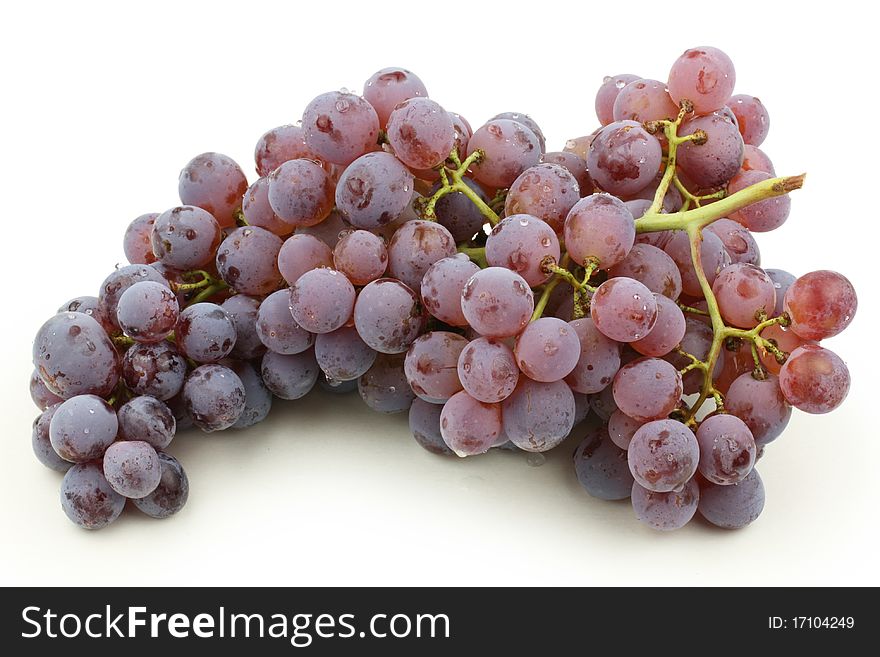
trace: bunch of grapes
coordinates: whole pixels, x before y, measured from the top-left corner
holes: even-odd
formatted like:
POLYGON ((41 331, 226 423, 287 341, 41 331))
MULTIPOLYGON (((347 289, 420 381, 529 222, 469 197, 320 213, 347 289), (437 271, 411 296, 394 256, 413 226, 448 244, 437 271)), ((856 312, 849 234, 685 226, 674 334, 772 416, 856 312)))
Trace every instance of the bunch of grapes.
POLYGON ((503 112, 477 128, 433 100, 419 77, 401 68, 382 69, 367 80, 362 97, 344 90, 324 93, 309 103, 298 122, 263 133, 255 149, 256 179, 251 184, 235 161, 218 153, 199 154, 179 174, 180 206, 135 218, 123 235, 127 264, 110 273, 95 295, 70 300, 38 330, 33 349, 32 397, 42 412, 33 427, 33 448, 41 463, 62 473, 61 506, 74 523, 94 530, 115 521, 129 498, 140 511, 159 519, 177 513, 187 501, 189 483, 180 462, 164 452, 179 430, 193 426, 206 432, 245 428, 265 419, 275 399, 301 399, 317 385, 337 394, 356 390, 370 408, 382 413, 407 413, 418 444, 436 455, 475 456, 496 448, 542 453, 572 437, 583 438, 574 453, 575 474, 589 495, 610 500, 630 498, 637 518, 657 530, 675 530, 699 513, 718 527, 743 528, 762 512, 765 491, 754 464, 788 424, 793 408, 825 414, 842 403, 851 384, 847 366, 820 342, 841 332, 852 321, 858 303, 851 283, 839 273, 818 270, 797 278, 784 270, 763 268, 754 233, 778 229, 790 215, 789 192, 802 186, 803 176, 778 178, 760 146, 769 128, 768 112, 756 97, 733 94, 735 75, 732 61, 716 48, 689 49, 673 65, 666 82, 626 74, 606 78, 595 99, 600 128, 568 142, 563 151, 547 151, 541 127, 525 113, 503 112))

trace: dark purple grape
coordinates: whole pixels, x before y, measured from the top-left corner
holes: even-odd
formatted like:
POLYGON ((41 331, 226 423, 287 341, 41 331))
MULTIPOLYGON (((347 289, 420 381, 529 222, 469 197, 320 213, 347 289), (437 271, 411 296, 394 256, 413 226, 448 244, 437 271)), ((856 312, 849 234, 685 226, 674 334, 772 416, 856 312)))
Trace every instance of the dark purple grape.
POLYGON ((255 366, 249 362, 226 359, 220 363, 230 368, 240 377, 245 390, 245 406, 237 421, 231 426, 235 429, 243 429, 254 425, 264 420, 271 410, 273 395, 266 386, 255 366))
POLYGON ((178 394, 182 389, 187 369, 186 361, 173 344, 166 341, 154 344, 136 344, 126 351, 122 361, 122 377, 128 389, 139 395, 149 395, 165 402, 178 394))
POLYGON ((261 376, 267 388, 275 395, 283 399, 291 400, 303 397, 315 386, 320 370, 317 364, 313 350, 309 349, 301 353, 286 355, 268 351, 263 357, 261 364, 261 376))
POLYGON ((591 496, 605 500, 621 500, 629 497, 633 486, 633 477, 629 469, 626 452, 615 445, 608 435, 607 427, 603 425, 590 431, 578 446, 573 455, 575 471, 579 482, 591 496))
POLYGON ((354 327, 342 327, 333 332, 320 334, 315 337, 315 356, 318 364, 329 381, 342 381, 355 380, 367 371, 372 365, 376 358, 377 353, 363 341, 354 327))
POLYGON ((762 480, 757 470, 753 469, 743 480, 736 484, 723 486, 707 482, 705 485, 701 486, 698 510, 703 517, 712 524, 725 529, 740 529, 754 522, 762 512, 765 501, 765 492, 762 480))
POLYGON ((550 383, 539 383, 525 377, 520 377, 516 390, 502 402, 503 421, 504 431, 509 439, 519 448, 531 452, 541 452, 548 451, 562 442, 569 434, 574 425, 575 403, 571 390, 563 380, 550 383))
POLYGON ((235 372, 228 368, 217 364, 209 364, 198 367, 189 374, 183 388, 183 399, 186 410, 192 418, 195 425, 207 432, 221 430, 231 427, 239 418, 245 407, 245 389, 241 380, 235 372))
POLYGON ((99 298, 94 296, 83 295, 70 300, 60 306, 57 313, 77 312, 87 314, 97 321, 104 329, 109 334, 118 328, 110 319, 102 309, 99 298))
POLYGON ((411 289, 402 282, 387 277, 372 282, 363 288, 357 298, 353 315, 357 331, 366 344, 378 352, 393 354, 405 352, 409 346, 423 330, 426 320, 425 314, 419 299, 411 289))
POLYGON ((50 427, 50 441, 57 454, 68 461, 79 463, 100 459, 108 447, 115 440, 118 430, 117 416, 112 407, 99 397, 94 395, 78 395, 67 400, 59 406, 51 420, 50 427))
POLYGON ((156 488, 146 496, 131 501, 143 513, 153 518, 160 519, 166 518, 177 513, 185 504, 188 498, 189 484, 187 476, 182 466, 177 459, 163 452, 158 452, 158 458, 160 469, 160 481, 156 488))
POLYGON ((165 403, 153 397, 147 396, 139 396, 122 405, 117 412, 119 427, 119 438, 122 440, 147 442, 158 450, 166 448, 174 438, 176 429, 176 422, 172 412, 165 403))
POLYGON ((83 463, 75 465, 68 470, 61 485, 61 505, 64 512, 73 523, 85 529, 99 529, 108 525, 118 518, 125 505, 125 498, 117 493, 110 485, 105 478, 100 465, 95 463, 83 463))
POLYGON ((436 455, 454 455, 454 453, 443 440, 440 425, 443 405, 430 403, 422 399, 416 398, 412 403, 408 415, 410 429, 417 443, 426 450, 436 455))
POLYGON ((59 472, 65 472, 74 464, 59 456, 52 446, 50 438, 50 421, 60 405, 60 402, 48 407, 40 416, 34 420, 32 430, 32 446, 35 456, 44 466, 59 472))
MULTIPOLYGON (((467 242, 480 232, 487 220, 478 207, 466 196, 460 192, 453 192, 442 197, 435 205, 435 214, 439 223, 448 229, 456 243, 467 242)), ((464 184, 471 188, 482 201, 488 204, 490 199, 476 182, 468 178, 463 178, 464 184)), ((432 196, 441 187, 439 182, 431 190, 432 196)))
POLYGON ((265 347, 261 341, 256 327, 259 309, 261 304, 260 300, 254 297, 242 294, 236 294, 220 304, 231 320, 234 326, 236 334, 236 341, 231 353, 232 357, 248 360, 259 357, 264 353, 265 347))
POLYGON ((31 397, 38 408, 43 412, 50 407, 60 403, 65 400, 50 391, 40 376, 38 371, 34 370, 31 376, 29 385, 31 397))
POLYGON ((314 344, 315 336, 298 325, 291 315, 289 301, 289 294, 287 290, 279 290, 265 298, 259 307, 256 325, 256 332, 259 339, 269 350, 282 354, 295 354, 303 352, 314 344))
POLYGON ((638 519, 654 529, 662 531, 669 531, 681 528, 691 520, 697 511, 700 498, 699 486, 693 478, 679 490, 666 492, 655 492, 643 487, 637 483, 633 483, 631 494, 633 508, 638 519))
POLYGON ((289 291, 289 308, 293 318, 299 326, 312 333, 328 333, 336 330, 346 324, 352 316, 356 295, 355 288, 345 275, 338 271, 327 268, 313 269, 299 277, 289 291))
POLYGON ((113 490, 127 498, 139 498, 144 497, 155 490, 159 483, 161 475, 161 471, 158 456, 153 446, 144 441, 119 441, 111 445, 106 451, 103 458, 103 469, 104 475, 113 490))
POLYGON ((212 303, 197 303, 186 308, 181 314, 175 333, 175 337, 178 348, 185 356, 198 363, 213 363, 223 359, 232 351, 236 340, 235 326, 229 316, 222 307, 212 303))
POLYGON ((159 342, 172 333, 178 320, 180 312, 177 297, 165 284, 150 281, 143 281, 130 286, 119 298, 116 311, 117 322, 122 331, 136 342, 149 343, 159 342))
POLYGON ((136 283, 150 281, 169 287, 167 281, 154 267, 149 265, 128 265, 117 269, 107 277, 101 285, 98 297, 100 311, 114 329, 118 329, 117 309, 119 301, 123 293, 136 283))
POLYGON ((358 381, 358 387, 360 395, 366 404, 375 411, 383 413, 395 413, 407 411, 416 397, 407 382, 404 370, 404 354, 384 354, 380 353, 372 366, 358 381))

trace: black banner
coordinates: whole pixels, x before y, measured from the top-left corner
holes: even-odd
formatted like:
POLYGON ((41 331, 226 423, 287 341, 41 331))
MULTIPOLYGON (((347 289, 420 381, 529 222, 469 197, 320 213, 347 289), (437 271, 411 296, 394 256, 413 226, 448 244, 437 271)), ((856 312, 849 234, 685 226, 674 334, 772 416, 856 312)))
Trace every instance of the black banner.
POLYGON ((594 653, 611 646, 625 655, 643 649, 651 654, 742 651, 746 653, 759 645, 762 653, 772 647, 840 650, 863 645, 876 632, 876 607, 869 602, 870 593, 838 589, 456 589, 282 588, 150 589, 4 589, 0 641, 6 655, 22 655, 31 649, 42 655, 55 648, 80 649, 89 656, 177 655, 205 649, 214 654, 250 654, 257 655, 324 654, 439 655, 510 651, 514 654, 594 653))

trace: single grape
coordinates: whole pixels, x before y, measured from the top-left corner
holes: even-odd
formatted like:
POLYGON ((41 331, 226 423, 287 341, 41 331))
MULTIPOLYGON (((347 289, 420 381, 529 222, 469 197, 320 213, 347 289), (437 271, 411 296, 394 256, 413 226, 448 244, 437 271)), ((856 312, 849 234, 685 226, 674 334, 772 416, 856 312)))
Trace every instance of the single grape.
POLYGON ((257 335, 266 348, 276 353, 288 355, 297 354, 307 350, 314 344, 315 336, 301 327, 292 317, 289 304, 289 293, 285 290, 280 290, 265 298, 259 308, 256 326, 257 335))
POLYGON ((82 394, 109 395, 115 387, 119 377, 119 359, 115 348, 104 330, 97 321, 87 314, 68 312, 55 315, 46 321, 37 332, 32 349, 32 362, 49 392, 65 399, 82 394))
POLYGON ((429 267, 424 276, 421 283, 421 297, 427 311, 433 316, 447 324, 454 326, 467 326, 467 321, 461 308, 461 294, 466 282, 481 269, 464 254, 457 254, 450 257, 440 259, 429 267))
POLYGON ((820 340, 832 337, 843 331, 851 322, 857 311, 858 301, 854 288, 847 278, 836 272, 824 270, 807 273, 794 281, 785 293, 783 307, 791 319, 791 330, 801 337, 810 340, 820 340))
POLYGON ((690 119, 681 126, 679 133, 682 137, 692 135, 699 130, 705 133, 706 139, 704 143, 685 141, 678 149, 677 163, 692 182, 701 189, 724 185, 734 177, 740 169, 744 156, 744 143, 736 125, 726 117, 715 114, 690 119))
POLYGON ((662 150, 659 140, 644 129, 640 123, 627 120, 612 123, 604 127, 592 141, 587 159, 588 168, 595 183, 604 190, 616 195, 636 193, 649 185, 654 179, 660 167, 662 156, 662 150))
POLYGON ((138 216, 130 223, 125 232, 123 239, 123 248, 126 258, 130 264, 149 264, 157 261, 152 249, 151 235, 155 221, 159 213, 149 213, 138 216))
POLYGON ((488 338, 479 338, 468 343, 461 351, 457 365, 458 378, 467 393, 472 397, 484 403, 495 403, 505 400, 515 390, 519 377, 519 371, 513 351, 505 344, 499 340, 488 338))
POLYGON ((521 376, 515 391, 502 402, 503 428, 508 437, 518 448, 531 452, 545 452, 559 445, 569 434, 574 426, 575 404, 572 391, 564 381, 549 383, 536 382, 521 376))
POLYGON ((298 159, 285 162, 269 175, 268 199, 272 209, 281 220, 296 227, 305 226, 312 226, 321 222, 328 216, 333 207, 335 194, 333 182, 321 166, 310 160, 298 159))
POLYGON ((765 273, 770 277, 773 282, 776 293, 776 303, 773 317, 780 316, 784 309, 784 301, 787 290, 796 279, 794 275, 786 271, 777 269, 764 269, 765 273))
POLYGON ((749 230, 740 223, 726 218, 721 218, 707 226, 706 230, 714 233, 720 238, 730 258, 732 263, 743 263, 760 266, 760 252, 757 243, 749 230))
POLYGON ((722 270, 715 279, 712 288, 722 317, 728 324, 742 328, 753 328, 761 321, 759 317, 769 317, 775 308, 776 301, 774 283, 764 271, 756 266, 744 263, 734 263, 722 270))
MULTIPOLYGON (((296 229, 295 235, 308 235, 314 237, 324 243, 332 250, 338 242, 341 235, 346 231, 352 228, 344 219, 339 211, 334 209, 322 222, 313 226, 302 226, 296 229)), ((279 266, 284 273, 283 265, 279 258, 279 266)), ((296 282, 294 281, 288 281, 289 283, 296 282)))
POLYGON ((679 104, 686 99, 691 101, 697 114, 708 114, 722 108, 730 99, 735 83, 736 77, 733 63, 725 53, 717 48, 703 46, 686 50, 676 61, 671 68, 668 81, 669 92, 674 102, 679 104))
POLYGON ((365 82, 363 97, 376 111, 380 126, 385 127, 390 116, 397 105, 411 98, 422 97, 427 97, 428 93, 424 84, 416 74, 403 68, 389 67, 376 72, 365 82))
POLYGON ((238 164, 226 155, 209 152, 196 156, 180 172, 178 190, 182 204, 199 207, 212 214, 222 228, 235 226, 235 214, 240 209, 243 196, 247 190, 248 184, 245 176, 238 164))
MULTIPOLYGON (((685 294, 696 297, 702 297, 702 289, 694 266, 691 252, 690 239, 686 231, 675 231, 663 250, 674 260, 679 269, 682 281, 682 290, 685 294)), ((730 258, 720 238, 713 232, 703 229, 701 232, 703 240, 699 243, 703 270, 710 287, 720 272, 730 264, 730 258)))
POLYGON ((235 327, 230 317, 221 306, 211 303, 198 303, 188 307, 182 311, 175 332, 175 338, 178 348, 183 355, 198 363, 214 363, 226 357, 233 349, 236 339, 235 327))
POLYGON ((200 365, 188 375, 182 391, 185 410, 192 418, 194 424, 205 432, 213 432, 231 427, 239 418, 245 408, 245 390, 241 380, 230 368, 215 364, 200 365))
POLYGON ((361 290, 356 300, 353 315, 356 328, 363 341, 373 349, 381 353, 395 354, 405 352, 409 346, 422 331, 427 321, 418 297, 408 286, 394 279, 384 278, 372 282, 361 290))
POLYGON ((294 234, 285 241, 279 250, 277 262, 280 273, 288 285, 293 285, 303 274, 316 268, 333 266, 332 251, 327 245, 315 236, 306 234, 294 234))
POLYGON ((176 429, 176 422, 172 412, 165 403, 153 397, 147 396, 139 396, 122 405, 117 412, 119 426, 118 439, 123 440, 147 442, 157 450, 166 448, 174 438, 176 429))
POLYGON ((266 386, 272 393, 280 398, 289 400, 298 399, 306 395, 315 386, 320 370, 317 364, 313 350, 310 349, 301 353, 288 355, 267 351, 262 360, 261 367, 261 376, 266 386))
POLYGON ((75 524, 85 529, 100 529, 108 525, 118 518, 125 505, 125 498, 112 489, 104 476, 100 464, 92 463, 83 463, 72 466, 66 473, 61 485, 61 506, 68 518, 75 524))
POLYGON ((590 177, 585 159, 574 153, 563 151, 554 151, 541 154, 540 163, 545 163, 558 165, 566 169, 574 178, 578 186, 580 197, 587 196, 595 192, 592 178, 590 177))
POLYGON ((678 299, 682 290, 682 278, 675 261, 662 249, 650 244, 636 242, 623 260, 609 268, 609 276, 614 277, 626 277, 634 279, 642 283, 651 291, 674 300, 678 299))
POLYGON ((463 313, 470 326, 482 336, 502 338, 517 335, 528 323, 534 308, 534 297, 528 283, 518 274, 508 269, 499 267, 489 267, 474 274, 465 285, 461 293, 461 305, 463 313))
POLYGON ((358 388, 360 396, 369 407, 375 411, 388 414, 408 411, 416 396, 407 382, 404 370, 404 356, 400 354, 379 354, 371 367, 358 381, 358 388))
POLYGON ((116 316, 119 326, 125 334, 136 342, 149 343, 159 342, 172 333, 178 320, 180 312, 177 297, 165 284, 149 281, 141 281, 126 289, 119 298, 116 310, 116 316))
POLYGON ((104 475, 113 490, 127 498, 141 498, 153 492, 158 485, 161 478, 161 470, 157 453, 153 446, 143 441, 120 441, 110 445, 103 457, 103 469, 104 475))
POLYGON ((288 124, 271 129, 261 136, 255 148, 254 158, 258 175, 262 177, 267 176, 285 162, 296 159, 302 159, 319 160, 318 156, 305 144, 304 131, 302 125, 292 125, 288 124))
POLYGON ((599 426, 588 433, 575 450, 573 458, 576 475, 580 484, 591 496, 605 500, 619 500, 628 498, 633 485, 633 477, 629 470, 626 452, 622 450, 609 438, 607 426, 599 426))
POLYGON ((756 97, 743 94, 731 96, 727 104, 730 109, 736 117, 739 130, 745 143, 755 146, 760 146, 766 138, 769 131, 770 124, 769 113, 761 101, 756 97))
POLYGON ((357 228, 373 229, 395 221, 406 209, 412 197, 413 191, 413 175, 399 160, 389 153, 381 152, 372 152, 359 157, 346 168, 339 180, 335 193, 335 203, 347 221, 357 228))
POLYGON ((63 473, 70 469, 73 463, 62 458, 53 448, 50 437, 50 421, 61 404, 61 401, 45 409, 34 421, 32 427, 32 449, 38 461, 48 468, 63 473))
POLYGON ((677 408, 683 392, 682 378, 678 370, 666 361, 656 358, 638 358, 622 367, 615 377, 613 384, 613 396, 618 409, 630 417, 643 423, 664 418, 677 408))
POLYGON ((525 113, 513 112, 504 112, 494 116, 491 120, 504 119, 511 120, 521 124, 533 132, 538 139, 540 147, 541 153, 544 153, 546 149, 546 140, 542 130, 536 121, 531 117, 525 113))
POLYGON ((757 448, 751 432, 746 424, 736 416, 729 414, 716 414, 708 417, 701 422, 696 433, 700 451, 699 471, 706 479, 715 484, 724 485, 736 484, 741 481, 752 471, 756 458, 757 448))
POLYGON ((396 278, 415 290, 420 288, 422 278, 429 267, 439 260, 456 254, 456 245, 452 236, 447 229, 438 223, 420 220, 413 220, 405 223, 395 232, 388 246, 388 272, 391 277, 396 278))
POLYGON ((293 232, 294 226, 282 220, 276 215, 269 202, 269 182, 268 177, 261 177, 250 186, 243 197, 242 206, 242 212, 247 225, 264 229, 280 237, 285 237, 293 232))
POLYGON ((564 233, 566 249, 574 261, 584 266, 590 258, 596 258, 601 268, 606 269, 623 261, 633 246, 635 238, 635 224, 631 213, 622 201, 608 194, 600 193, 583 198, 575 204, 565 220, 564 233))
POLYGON ((581 354, 581 345, 578 332, 568 323, 560 319, 552 317, 543 317, 529 323, 516 339, 515 353, 519 369, 527 376, 535 381, 550 382, 558 381, 569 375, 578 364, 581 354))
POLYGON ((58 455, 70 462, 81 463, 101 458, 107 448, 115 440, 119 426, 116 413, 110 405, 98 396, 88 394, 72 397, 61 404, 51 418, 49 433, 52 446, 58 455))
POLYGON ((581 194, 576 178, 568 169, 560 165, 543 163, 529 168, 519 175, 508 191, 505 202, 505 215, 509 218, 515 215, 530 215, 547 223, 556 234, 562 232, 564 222, 570 210, 579 199, 581 194))
POLYGON ((315 338, 315 354, 318 365, 330 381, 347 381, 356 379, 365 373, 372 366, 376 359, 377 353, 362 340, 355 328, 344 326, 332 332, 319 334, 315 338))
POLYGON ((742 167, 742 171, 751 171, 755 170, 762 171, 772 176, 775 176, 775 169, 771 161, 767 155, 756 146, 746 144, 744 148, 744 154, 742 167))
POLYGON ((851 382, 849 370, 844 362, 832 351, 815 344, 809 344, 797 348, 790 355, 781 369, 779 376, 779 384, 783 395, 788 403, 805 412, 816 414, 824 414, 836 409, 847 397, 851 382))
POLYGON ((497 443, 502 432, 502 414, 500 404, 482 402, 472 397, 464 390, 453 395, 443 406, 440 417, 440 426, 442 438, 448 447, 459 457, 470 456, 485 453, 497 443))
POLYGON ((755 379, 751 373, 746 373, 735 379, 731 385, 725 398, 725 409, 745 422, 752 434, 759 449, 776 439, 784 430, 790 419, 792 410, 782 393, 778 376, 769 375, 763 380, 755 379))
POLYGON ((255 365, 250 362, 230 359, 224 359, 221 364, 231 369, 240 378, 245 391, 245 405, 241 414, 231 428, 236 429, 243 429, 254 425, 264 420, 268 415, 272 407, 273 395, 266 386, 255 365))
POLYGON ((537 164, 541 154, 540 141, 532 131, 521 123, 507 119, 497 119, 489 121, 475 131, 468 144, 468 156, 478 149, 484 153, 484 157, 472 167, 474 179, 490 187, 501 188, 509 187, 523 171, 537 164))
POLYGON ((627 450, 634 434, 644 423, 631 418, 617 408, 608 419, 607 427, 609 435, 613 443, 623 450, 627 450))
POLYGON ((363 286, 381 277, 385 272, 388 262, 388 253, 384 242, 382 238, 365 230, 350 231, 341 238, 333 251, 333 263, 336 269, 341 272, 355 285, 363 286))
POLYGON ((578 336, 580 343, 580 354, 578 362, 571 374, 565 380, 575 392, 586 394, 601 392, 610 384, 620 367, 620 345, 600 332, 592 318, 587 317, 571 321, 570 325, 578 336))
POLYGON ((631 491, 632 505, 638 520, 654 529, 662 531, 671 531, 681 528, 691 520, 697 511, 700 498, 700 490, 696 480, 692 479, 685 484, 681 490, 666 492, 654 492, 634 482, 631 491))
MULTIPOLYGON (((730 218, 738 222, 753 232, 767 232, 780 227, 787 219, 790 213, 791 203, 790 197, 787 195, 777 196, 753 203, 730 214, 730 218)), ((732 195, 752 185, 762 182, 771 178, 771 174, 756 170, 740 172, 727 186, 728 195, 732 195)))
POLYGON ((613 398, 613 387, 609 385, 599 392, 591 395, 589 400, 590 406, 593 411, 603 422, 607 422, 616 410, 618 410, 613 398))
POLYGON ((596 95, 595 104, 595 108, 598 119, 603 126, 607 125, 614 121, 613 110, 614 105, 619 94, 628 84, 641 79, 640 76, 631 74, 621 74, 613 76, 606 76, 596 95))
POLYGON ((375 110, 366 100, 353 94, 341 91, 333 91, 318 96, 307 105, 302 118, 304 137, 307 146, 321 159, 339 165, 347 165, 365 153, 375 150, 379 133, 379 119, 375 110))
POLYGON ((593 296, 590 307, 592 319, 597 329, 608 337, 619 342, 630 342, 638 340, 648 335, 656 322, 657 314, 657 303, 651 291, 641 283, 631 278, 620 277, 609 279, 600 285, 593 296))
POLYGON ((355 301, 356 294, 353 284, 341 273, 330 268, 313 269, 302 275, 290 289, 290 311, 296 323, 311 333, 327 333, 342 327, 351 317, 355 301))
MULTIPOLYGON (((123 293, 136 283, 150 281, 168 287, 167 280, 151 265, 129 265, 117 269, 106 278, 101 285, 98 297, 98 306, 101 316, 106 319, 114 330, 120 328, 117 316, 117 309, 119 301, 123 293)), ((97 316, 93 315, 95 319, 104 324, 97 316)))
POLYGON ((544 270, 543 266, 549 257, 556 264, 560 258, 560 245, 554 229, 542 220, 526 214, 515 214, 506 217, 493 228, 487 240, 485 248, 486 259, 491 266, 507 268, 521 275, 530 286, 538 286, 547 281, 553 273, 544 270))
POLYGON ((282 285, 282 278, 277 263, 282 241, 278 236, 263 228, 248 226, 234 229, 219 246, 216 257, 217 270, 224 281, 237 293, 263 296, 276 290, 282 285))
POLYGON ((684 337, 687 328, 686 317, 675 301, 665 296, 655 293, 654 295, 657 306, 657 318, 653 327, 644 338, 630 343, 631 347, 640 354, 645 356, 660 357, 669 353, 679 345, 684 337))
POLYGON ((85 295, 71 299, 60 306, 57 312, 60 313, 75 312, 87 314, 97 321, 108 334, 116 330, 116 326, 109 318, 101 307, 100 298, 93 296, 85 295))
POLYGON ((190 206, 178 206, 162 213, 156 218, 151 236, 152 249, 158 261, 167 266, 181 271, 185 271, 205 266, 213 260, 215 252, 221 241, 221 228, 216 219, 208 212, 202 208, 190 206))
POLYGON ((444 404, 453 394, 463 389, 457 373, 457 366, 461 352, 468 343, 467 339, 457 334, 445 331, 431 331, 419 337, 410 345, 405 358, 404 370, 408 383, 417 396, 432 403, 444 404))
MULTIPOLYGON (((776 347, 787 354, 791 354, 797 348, 814 342, 800 337, 789 328, 782 327, 780 324, 773 324, 761 330, 761 337, 774 343, 776 347)), ((770 373, 778 375, 782 366, 777 360, 775 355, 768 350, 759 347, 759 356, 762 364, 770 373)), ((751 360, 751 354, 749 354, 749 360, 751 360)))
POLYGON ((175 514, 184 506, 188 498, 189 484, 187 476, 182 466, 176 458, 159 451, 157 455, 160 468, 160 480, 158 486, 146 496, 132 500, 133 504, 143 513, 153 518, 163 519, 175 514))
POLYGON ((698 511, 706 520, 712 524, 725 529, 740 529, 754 522, 762 512, 765 501, 765 492, 763 484, 757 470, 753 469, 743 480, 736 484, 723 486, 711 483, 707 483, 701 487, 698 511))
MULTIPOLYGON (((466 196, 461 192, 452 192, 439 199, 435 204, 434 211, 438 222, 449 230, 456 243, 467 242, 480 232, 487 220, 478 207, 466 196)), ((479 184, 468 178, 462 180, 487 206, 490 200, 479 184)), ((438 182, 430 189, 431 196, 441 188, 438 182)))
POLYGON ((670 96, 666 84, 657 80, 645 79, 638 79, 627 84, 617 95, 612 109, 614 121, 630 120, 644 124, 652 121, 667 120, 673 120, 679 115, 679 108, 670 96))
POLYGON ((440 105, 431 99, 419 97, 406 100, 397 105, 390 114, 387 125, 387 138, 397 158, 408 166, 417 169, 429 169, 444 162, 455 146, 455 133, 452 118, 440 105))
POLYGON ((230 356, 243 359, 251 359, 261 356, 265 349, 257 333, 256 324, 261 303, 259 299, 243 294, 237 294, 225 300, 220 305, 230 318, 235 329, 236 335, 236 341, 230 356))
POLYGON ((666 492, 678 490, 687 483, 696 472, 700 456, 697 440, 693 432, 685 425, 674 420, 664 419, 646 423, 636 431, 631 441, 627 452, 629 465, 636 482, 649 490, 656 492, 666 492))
POLYGON ((44 411, 50 407, 65 401, 62 398, 50 391, 40 376, 39 372, 35 369, 32 373, 29 384, 30 393, 33 401, 40 410, 44 411))
POLYGON ((410 406, 408 418, 410 430, 417 443, 430 453, 438 455, 453 455, 454 453, 447 445, 443 439, 440 426, 443 405, 429 403, 419 398, 415 398, 410 406))
POLYGON ((122 361, 122 377, 128 389, 139 395, 149 395, 164 401, 171 399, 182 389, 187 369, 186 361, 173 344, 164 341, 156 344, 136 344, 126 351, 122 361))

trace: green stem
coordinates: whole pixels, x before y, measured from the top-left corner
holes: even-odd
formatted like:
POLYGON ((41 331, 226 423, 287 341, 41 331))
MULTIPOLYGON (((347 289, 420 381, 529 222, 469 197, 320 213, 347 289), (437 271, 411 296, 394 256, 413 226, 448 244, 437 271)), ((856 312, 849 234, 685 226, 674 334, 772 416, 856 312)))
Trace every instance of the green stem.
POLYGON ((438 201, 449 193, 459 192, 466 196, 478 209, 490 224, 494 226, 500 221, 499 215, 469 186, 463 180, 470 166, 479 162, 485 156, 482 150, 477 149, 462 162, 458 156, 457 149, 453 148, 448 159, 453 164, 454 168, 444 166, 440 168, 441 186, 432 196, 425 201, 423 213, 425 219, 432 221, 436 220, 435 206, 438 201))
POLYGON ((187 306, 206 301, 215 295, 229 288, 229 287, 224 281, 218 281, 202 290, 188 302, 187 306))
POLYGON ((469 247, 465 245, 459 245, 457 249, 459 253, 462 253, 466 255, 482 269, 489 266, 486 256, 485 247, 469 247))
POLYGON ((556 286, 561 282, 562 278, 554 276, 545 286, 535 306, 535 308, 530 321, 534 321, 542 317, 552 293, 556 286))

